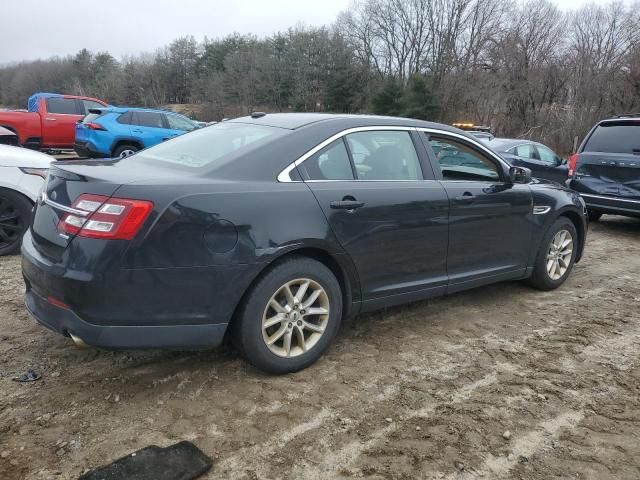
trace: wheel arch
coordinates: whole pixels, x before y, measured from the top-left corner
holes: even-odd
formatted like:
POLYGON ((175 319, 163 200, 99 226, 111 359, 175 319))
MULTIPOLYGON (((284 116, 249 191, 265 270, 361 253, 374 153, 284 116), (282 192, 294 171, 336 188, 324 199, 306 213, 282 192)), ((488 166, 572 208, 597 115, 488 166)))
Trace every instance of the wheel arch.
POLYGON ((142 142, 136 139, 130 138, 120 138, 113 142, 110 151, 110 155, 113 156, 114 151, 118 148, 123 145, 132 145, 137 147, 141 150, 144 149, 142 142))
POLYGON ((30 196, 26 191, 16 188, 14 188, 15 186, 10 187, 0 184, 0 192, 3 191, 9 191, 19 195, 24 198, 30 203, 32 207, 35 205, 35 200, 32 198, 30 196))
POLYGON ((578 238, 579 246, 578 251, 576 255, 575 261, 576 263, 580 261, 584 248, 586 237, 586 232, 585 225, 579 213, 575 211, 571 210, 563 210, 554 220, 564 217, 569 219, 573 224, 578 234, 578 238))
POLYGON ((237 303, 232 314, 227 330, 227 334, 231 331, 236 320, 241 307, 246 299, 248 293, 261 278, 276 265, 292 257, 299 256, 313 259, 325 265, 334 275, 339 283, 343 298, 343 303, 342 316, 344 320, 355 316, 358 312, 357 306, 359 303, 354 302, 354 297, 359 298, 359 284, 358 279, 352 277, 353 273, 338 259, 336 255, 332 254, 327 250, 317 246, 299 245, 273 257, 270 261, 264 263, 247 287, 237 303))

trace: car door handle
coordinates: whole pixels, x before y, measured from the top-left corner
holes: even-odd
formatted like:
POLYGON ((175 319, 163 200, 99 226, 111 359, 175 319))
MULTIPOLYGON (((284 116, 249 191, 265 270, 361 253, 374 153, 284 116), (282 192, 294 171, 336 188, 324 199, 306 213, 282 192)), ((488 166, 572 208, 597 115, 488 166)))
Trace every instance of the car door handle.
POLYGON ((45 119, 48 121, 55 121, 58 119, 54 118, 46 117, 45 119))
POLYGON ((472 194, 466 191, 463 195, 455 197, 456 202, 466 203, 470 203, 474 201, 476 197, 472 194))
POLYGON ((360 208, 364 206, 364 202, 359 201, 355 200, 343 200, 341 201, 332 201, 330 204, 330 208, 334 209, 353 210, 360 208))

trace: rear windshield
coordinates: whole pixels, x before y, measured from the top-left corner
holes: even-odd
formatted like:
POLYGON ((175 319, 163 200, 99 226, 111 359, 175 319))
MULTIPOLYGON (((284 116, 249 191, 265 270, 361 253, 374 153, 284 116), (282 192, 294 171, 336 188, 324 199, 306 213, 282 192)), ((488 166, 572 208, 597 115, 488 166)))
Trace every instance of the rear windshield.
POLYGON ((280 128, 249 124, 224 122, 194 131, 148 149, 141 154, 130 157, 130 161, 147 159, 156 162, 166 162, 190 168, 219 165, 240 155, 249 150, 253 150, 278 137, 283 135, 288 131, 280 128))
POLYGON ((601 124, 597 127, 588 140, 583 151, 636 154, 640 152, 640 122, 609 122, 601 124))

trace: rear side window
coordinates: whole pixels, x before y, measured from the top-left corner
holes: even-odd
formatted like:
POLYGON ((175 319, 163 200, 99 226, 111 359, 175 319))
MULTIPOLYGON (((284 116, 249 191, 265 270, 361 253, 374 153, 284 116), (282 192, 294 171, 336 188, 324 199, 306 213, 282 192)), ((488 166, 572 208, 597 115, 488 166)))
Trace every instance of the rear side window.
POLYGON ((159 128, 165 128, 162 114, 154 112, 135 112, 133 124, 146 127, 159 128))
POLYGON ((126 113, 119 115, 116 120, 118 123, 125 124, 131 124, 132 122, 132 112, 126 112, 126 113))
POLYGON ((346 136, 347 144, 351 150, 358 180, 419 180, 423 179, 421 167, 410 133, 406 131, 376 131, 355 132, 346 136))
POLYGON ((154 162, 161 161, 192 168, 207 166, 218 166, 234 159, 246 152, 254 150, 276 138, 286 134, 287 130, 259 125, 223 122, 203 129, 199 129, 148 149, 140 154, 128 157, 124 160, 133 162, 149 160, 154 162))
POLYGON ((608 122, 598 125, 588 140, 583 151, 636 154, 640 152, 640 122, 622 122, 608 122))
POLYGON ((48 113, 57 114, 68 114, 75 115, 84 114, 84 111, 80 112, 77 104, 75 99, 70 99, 58 97, 46 98, 47 110, 48 113))
POLYGON ((346 147, 342 138, 341 138, 328 145, 304 162, 304 168, 310 180, 353 180, 354 176, 346 147))

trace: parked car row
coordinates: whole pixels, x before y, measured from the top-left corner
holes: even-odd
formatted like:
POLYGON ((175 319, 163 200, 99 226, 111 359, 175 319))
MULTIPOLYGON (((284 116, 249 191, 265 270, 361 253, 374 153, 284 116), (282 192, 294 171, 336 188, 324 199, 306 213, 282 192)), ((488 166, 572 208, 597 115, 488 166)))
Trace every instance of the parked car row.
POLYGON ((0 139, 11 141, 29 148, 41 150, 59 150, 74 149, 80 157, 102 158, 126 156, 181 134, 203 126, 202 122, 195 122, 180 114, 154 109, 114 107, 101 100, 95 98, 51 93, 36 93, 29 98, 27 110, 0 111, 0 139))
POLYGON ((580 193, 585 200, 588 207, 590 221, 596 221, 605 213, 640 217, 640 114, 631 114, 603 120, 597 123, 586 136, 575 153, 566 161, 545 145, 535 142, 519 139, 493 138, 488 127, 478 127, 470 123, 455 124, 481 140, 497 152, 510 164, 530 168, 534 176, 562 183, 580 193))

